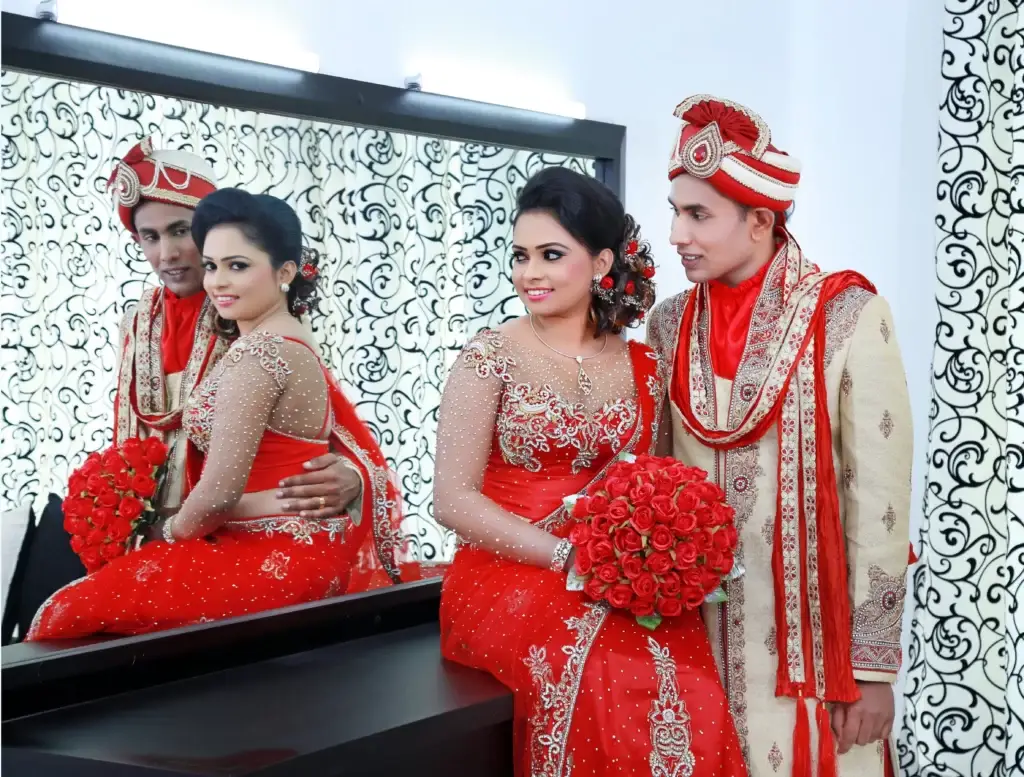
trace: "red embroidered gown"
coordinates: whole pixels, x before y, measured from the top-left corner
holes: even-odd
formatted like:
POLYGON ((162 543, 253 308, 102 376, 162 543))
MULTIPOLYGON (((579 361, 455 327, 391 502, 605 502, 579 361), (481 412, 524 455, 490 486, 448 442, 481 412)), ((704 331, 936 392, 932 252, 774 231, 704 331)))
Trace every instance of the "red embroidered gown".
POLYGON ((434 509, 439 520, 457 530, 466 541, 445 576, 441 608, 442 648, 447 659, 490 672, 515 693, 516 774, 522 777, 576 775, 592 777, 645 774, 702 777, 744 777, 747 773, 701 615, 694 611, 666 621, 653 632, 638 625, 632 615, 590 602, 582 593, 565 591, 566 575, 513 559, 530 558, 542 564, 539 529, 564 538, 570 520, 562 508, 563 497, 583 491, 621 451, 653 452, 664 381, 659 361, 648 347, 633 341, 583 365, 594 384, 589 395, 579 386, 577 365, 495 331, 484 331, 468 344, 451 374, 441 404, 434 509))
POLYGON ((83 637, 96 634, 139 634, 226 618, 327 598, 347 592, 355 568, 364 569, 367 554, 387 568, 395 568, 396 537, 389 538, 390 506, 398 503, 396 490, 388 483, 385 462, 367 428, 359 421, 330 374, 306 344, 262 331, 240 337, 188 401, 182 424, 189 442, 203 454, 201 472, 188 472, 191 489, 174 521, 177 531, 197 537, 170 543, 156 540, 61 589, 41 607, 28 634, 29 640, 83 637), (351 453, 364 481, 364 491, 375 494, 373 510, 322 520, 305 520, 293 515, 230 518, 231 511, 241 494, 274 490, 281 479, 303 472, 303 463, 328 451, 330 442, 351 453))

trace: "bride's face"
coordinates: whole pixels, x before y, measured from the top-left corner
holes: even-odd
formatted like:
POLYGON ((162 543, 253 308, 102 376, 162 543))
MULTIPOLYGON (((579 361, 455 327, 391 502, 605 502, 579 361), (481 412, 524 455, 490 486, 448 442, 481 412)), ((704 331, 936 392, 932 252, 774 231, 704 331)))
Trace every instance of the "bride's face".
POLYGON ((567 232, 555 218, 544 212, 526 212, 519 215, 514 227, 512 258, 512 278, 515 289, 531 314, 545 316, 566 316, 578 311, 585 316, 591 303, 591 287, 593 276, 602 270, 587 249, 567 232))
POLYGON ((221 225, 210 230, 203 245, 203 260, 205 271, 204 288, 222 318, 235 321, 249 321, 263 318, 275 309, 286 305, 286 295, 280 288, 281 283, 290 281, 295 272, 289 273, 290 262, 280 269, 275 269, 268 254, 249 240, 237 225, 221 225))

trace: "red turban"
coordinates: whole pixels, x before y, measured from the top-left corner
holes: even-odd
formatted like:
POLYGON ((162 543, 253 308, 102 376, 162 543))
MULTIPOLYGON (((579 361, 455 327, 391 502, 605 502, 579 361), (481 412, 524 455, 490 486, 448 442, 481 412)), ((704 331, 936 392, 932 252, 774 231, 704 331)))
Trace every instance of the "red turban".
POLYGON ((141 201, 151 200, 194 209, 202 198, 216 190, 215 177, 212 167, 201 157, 179 150, 153 150, 151 139, 147 137, 135 146, 117 163, 108 181, 107 189, 112 190, 119 217, 127 230, 136 233, 132 218, 134 209, 141 201))
POLYGON ((749 207, 768 208, 776 212, 785 211, 791 206, 800 178, 800 162, 771 146, 771 133, 763 119, 751 110, 739 104, 707 95, 696 95, 685 100, 676 107, 674 115, 682 119, 683 125, 673 149, 669 167, 669 180, 685 173, 707 181, 726 197, 749 207))

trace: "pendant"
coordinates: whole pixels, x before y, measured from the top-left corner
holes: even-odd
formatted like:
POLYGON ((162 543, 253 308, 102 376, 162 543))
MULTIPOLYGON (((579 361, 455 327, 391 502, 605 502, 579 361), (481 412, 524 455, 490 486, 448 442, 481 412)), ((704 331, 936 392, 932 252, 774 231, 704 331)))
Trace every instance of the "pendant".
POLYGON ((589 396, 593 390, 593 383, 583 368, 583 357, 579 356, 575 358, 579 366, 578 379, 577 377, 578 386, 585 396, 589 396))

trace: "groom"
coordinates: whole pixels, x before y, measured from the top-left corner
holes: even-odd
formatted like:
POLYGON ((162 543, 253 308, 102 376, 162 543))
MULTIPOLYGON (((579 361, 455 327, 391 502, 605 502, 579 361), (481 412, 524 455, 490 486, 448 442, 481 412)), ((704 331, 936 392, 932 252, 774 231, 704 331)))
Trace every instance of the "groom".
MULTIPOLYGON (((203 289, 204 268, 190 231, 193 210, 202 198, 216 189, 214 172, 204 159, 181 150, 154 150, 148 137, 117 162, 108 182, 123 226, 136 239, 161 285, 144 291, 137 305, 128 308, 121 323, 114 414, 114 441, 119 444, 129 437, 158 435, 173 449, 163 507, 174 510, 184 499, 186 444, 177 444, 185 401, 228 348, 229 342, 215 333, 215 311, 203 289)), ((360 475, 343 458, 330 453, 307 462, 308 473, 285 480, 278 495, 282 512, 300 511, 309 518, 331 517, 357 504, 362 490, 360 475)))
POLYGON ((674 114, 683 121, 670 159, 672 241, 693 288, 660 303, 650 315, 647 340, 672 368, 666 421, 674 457, 707 470, 723 487, 736 513, 743 576, 727 584, 728 601, 707 614, 712 642, 751 776, 881 777, 894 714, 892 689, 901 663, 900 642, 907 562, 912 436, 909 399, 890 307, 865 278, 854 272, 823 273, 805 257, 784 224, 801 176, 798 162, 772 145, 769 128, 757 113, 730 101, 699 95, 681 102, 674 114))

